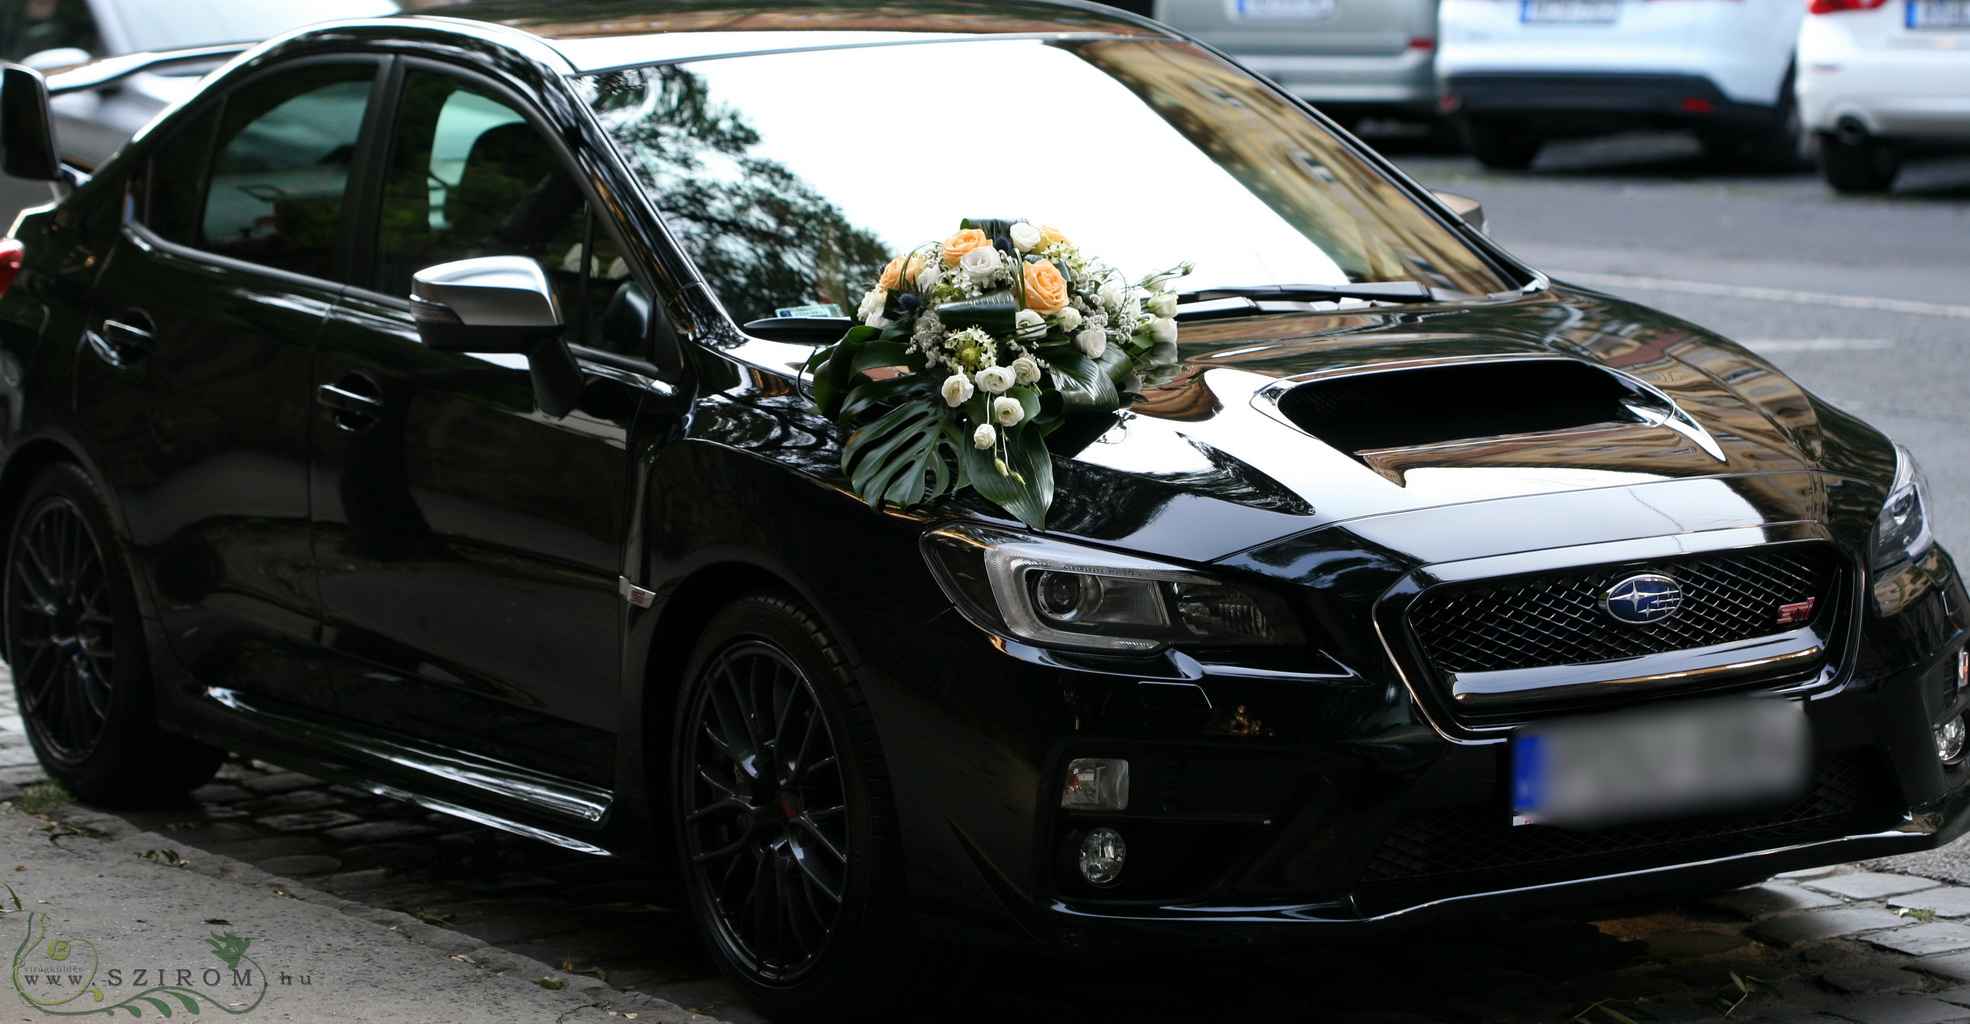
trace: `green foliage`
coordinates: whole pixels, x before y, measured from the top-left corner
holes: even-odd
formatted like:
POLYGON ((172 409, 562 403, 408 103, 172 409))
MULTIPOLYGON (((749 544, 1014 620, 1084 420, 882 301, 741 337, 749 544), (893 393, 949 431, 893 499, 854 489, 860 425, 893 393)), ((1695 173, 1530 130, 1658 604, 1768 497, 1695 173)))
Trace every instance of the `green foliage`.
POLYGON ((21 796, 16 802, 16 806, 25 813, 38 814, 71 803, 72 799, 58 782, 50 780, 43 780, 23 787, 21 796))
POLYGON ((907 509, 951 491, 954 480, 949 461, 969 446, 960 436, 950 414, 935 401, 902 403, 850 436, 843 448, 842 463, 857 494, 878 510, 888 503, 907 509))
POLYGON ((559 990, 565 988, 567 984, 566 980, 562 978, 548 977, 543 977, 536 980, 536 984, 545 989, 552 990, 559 990))

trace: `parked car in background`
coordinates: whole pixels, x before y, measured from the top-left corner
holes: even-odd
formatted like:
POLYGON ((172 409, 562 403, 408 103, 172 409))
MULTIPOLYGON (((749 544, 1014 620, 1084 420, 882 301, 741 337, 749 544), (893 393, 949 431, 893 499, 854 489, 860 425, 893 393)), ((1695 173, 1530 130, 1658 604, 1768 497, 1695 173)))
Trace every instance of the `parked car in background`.
POLYGON ((1799 34, 1798 100, 1805 128, 1818 136, 1820 170, 1827 183, 1841 192, 1880 192, 1891 187, 1906 157, 1923 153, 1970 151, 1970 2, 1963 0, 1812 0, 1799 34))
POLYGON ((1798 868, 1935 848, 1970 826, 1964 585, 1933 533, 1914 456, 1727 338, 1641 305, 1558 283, 1520 262, 1382 158, 1278 89, 1158 24, 1079 1, 495 0, 292 33, 240 56, 86 178, 58 166, 33 70, 6 68, 5 168, 69 190, 0 243, 0 642, 43 770, 82 800, 178 800, 234 751, 585 853, 639 855, 682 883, 711 954, 752 1000, 779 1020, 879 1020, 870 1005, 939 980, 939 950, 971 942, 1089 957, 1128 949, 1348 941, 1410 928, 1440 937, 1507 916, 1708 890, 1798 868), (1030 417, 1014 379, 1046 384, 1059 428, 1003 459, 938 418, 974 381, 1008 432, 1030 417), (926 453, 861 497, 856 448, 926 453), (1048 482, 1050 506, 1009 516, 986 475, 1048 482), (1030 150, 981 145, 980 123, 1004 110, 1034 118, 1030 150), (934 500, 892 496, 956 463, 973 490, 934 500), (1125 346, 1150 310, 1164 358, 1142 375, 1125 346), (1037 311, 1051 263, 1079 278, 1074 303, 1037 311), (977 210, 1028 221, 938 240, 977 210), (1182 264, 1181 293, 1125 283, 1182 264), (871 347, 814 363, 852 324, 871 347), (1037 318, 1047 366, 1015 353, 1037 318), (1031 286, 960 299, 999 275, 1031 286), (1128 263, 1109 277, 1077 251, 1128 263), (832 112, 874 121, 856 136, 832 112))
POLYGON ((1785 168, 1801 163, 1801 135, 1793 93, 1794 51, 1806 0, 1443 0, 1438 68, 1443 83, 1443 106, 1460 120, 1472 154, 1487 167, 1517 169, 1530 166, 1546 140, 1643 128, 1691 129, 1713 157, 1750 166, 1785 168))
POLYGON ((1154 0, 1154 17, 1233 56, 1249 68, 1268 77, 1346 127, 1370 116, 1436 122, 1438 94, 1435 63, 1437 40, 1437 0, 1154 0))
MULTIPOLYGON (((298 26, 331 18, 391 14, 406 5, 389 0, 205 0, 0 0, 0 59, 48 72, 112 56, 189 49, 229 43, 252 44, 298 26)), ((66 94, 55 102, 58 135, 66 157, 88 167, 99 163, 169 104, 189 94, 201 76, 219 65, 222 57, 129 75, 103 89, 66 94)))

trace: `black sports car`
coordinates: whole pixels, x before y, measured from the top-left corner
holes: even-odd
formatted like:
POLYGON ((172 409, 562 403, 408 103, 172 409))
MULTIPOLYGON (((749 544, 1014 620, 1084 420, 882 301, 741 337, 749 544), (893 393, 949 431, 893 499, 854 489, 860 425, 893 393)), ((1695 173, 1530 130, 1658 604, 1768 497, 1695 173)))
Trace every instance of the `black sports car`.
POLYGON ((905 991, 939 942, 1082 948, 1314 939, 1610 898, 1708 889, 1793 868, 1933 847, 1965 829, 1963 586, 1926 525, 1921 476, 1906 452, 1728 340, 1645 307, 1547 280, 1304 104, 1158 25, 1088 2, 493 1, 298 31, 244 54, 88 177, 56 163, 40 76, 10 68, 4 95, 7 170, 64 184, 66 198, 22 215, 0 253, 4 643, 32 740, 48 771, 83 799, 124 803, 182 795, 234 750, 583 851, 647 855, 688 882, 711 949, 759 1006, 788 1018, 829 1017, 905 991), (1170 308, 1178 358, 1116 411, 1051 407, 1051 505, 1039 530, 969 490, 910 507, 867 502, 841 464, 854 427, 817 409, 809 361, 852 322, 887 323, 884 301, 856 303, 886 264, 971 216, 1042 219, 1132 271, 1193 264, 1170 308))

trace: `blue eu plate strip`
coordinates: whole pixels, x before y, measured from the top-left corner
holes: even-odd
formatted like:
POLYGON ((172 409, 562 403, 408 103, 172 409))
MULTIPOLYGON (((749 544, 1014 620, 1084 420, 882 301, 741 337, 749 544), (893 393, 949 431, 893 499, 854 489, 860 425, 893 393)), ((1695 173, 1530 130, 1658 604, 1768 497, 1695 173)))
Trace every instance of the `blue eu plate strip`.
POLYGON ((1520 812, 1536 811, 1540 806, 1545 782, 1541 737, 1535 734, 1515 738, 1512 744, 1513 756, 1513 810, 1520 812))

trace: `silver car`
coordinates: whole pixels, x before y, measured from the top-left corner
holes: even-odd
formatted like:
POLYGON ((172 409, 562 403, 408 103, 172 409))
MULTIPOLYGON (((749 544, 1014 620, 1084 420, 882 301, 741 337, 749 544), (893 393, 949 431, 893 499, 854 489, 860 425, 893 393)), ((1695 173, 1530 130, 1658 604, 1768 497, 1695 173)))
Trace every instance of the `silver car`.
POLYGON ((1435 121, 1438 95, 1435 71, 1438 0, 1154 0, 1154 17, 1215 46, 1309 102, 1348 127, 1363 117, 1380 116, 1435 121))
MULTIPOLYGON (((46 72, 127 54, 190 49, 218 44, 255 43, 290 29, 326 19, 391 14, 407 5, 389 0, 207 0, 193 4, 179 0, 0 0, 0 59, 46 72)), ((113 87, 61 96, 54 104, 58 141, 64 154, 88 166, 98 164, 167 105, 190 92, 202 74, 224 61, 220 54, 210 60, 119 78, 113 87)))

